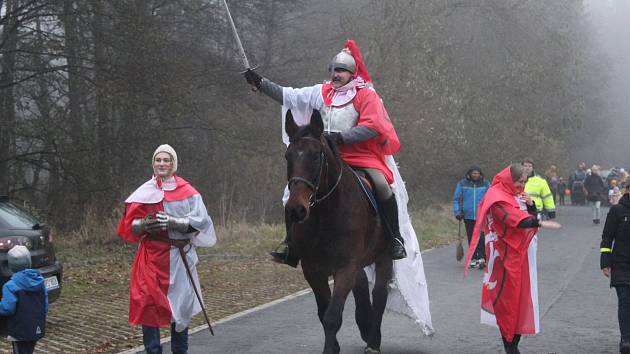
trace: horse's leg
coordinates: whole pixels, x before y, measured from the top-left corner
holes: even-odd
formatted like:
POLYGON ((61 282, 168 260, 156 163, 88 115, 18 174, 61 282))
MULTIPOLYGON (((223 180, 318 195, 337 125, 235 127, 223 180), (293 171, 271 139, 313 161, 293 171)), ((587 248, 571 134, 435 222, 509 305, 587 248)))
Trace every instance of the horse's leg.
POLYGON ((351 265, 337 271, 334 276, 334 286, 331 300, 324 316, 323 323, 325 335, 325 344, 323 354, 339 354, 340 348, 336 335, 340 328, 342 323, 342 317, 343 311, 348 294, 354 286, 357 271, 355 267, 351 265))
POLYGON ((369 333, 371 328, 372 312, 373 312, 369 292, 369 286, 366 274, 364 270, 360 269, 357 274, 355 285, 352 291, 355 301, 356 306, 355 311, 355 319, 360 331, 361 337, 367 344, 369 333))
POLYGON ((331 293, 328 281, 328 275, 322 272, 315 271, 310 267, 308 265, 302 264, 303 272, 305 278, 312 289, 316 300, 318 311, 318 316, 323 326, 324 322, 324 315, 328 307, 331 297, 331 293))
POLYGON ((388 291, 387 287, 392 275, 393 264, 391 258, 382 256, 376 261, 375 268, 375 284, 372 292, 373 304, 373 313, 372 324, 369 339, 367 343, 366 353, 380 353, 381 335, 381 327, 382 319, 386 304, 387 303, 388 291))

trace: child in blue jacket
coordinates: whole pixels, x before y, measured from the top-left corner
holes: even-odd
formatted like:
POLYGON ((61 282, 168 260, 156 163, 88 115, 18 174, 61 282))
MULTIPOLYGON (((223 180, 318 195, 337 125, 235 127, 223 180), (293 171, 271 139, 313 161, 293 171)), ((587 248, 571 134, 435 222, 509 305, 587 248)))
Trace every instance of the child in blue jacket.
POLYGON ((47 311, 48 307, 48 296, 43 277, 39 271, 31 268, 31 258, 29 250, 24 246, 19 245, 13 247, 8 253, 8 263, 10 270, 14 273, 9 281, 2 287, 2 298, 0 302, 0 316, 8 316, 7 325, 9 340, 12 344, 13 354, 32 354, 37 341, 44 336, 47 311))

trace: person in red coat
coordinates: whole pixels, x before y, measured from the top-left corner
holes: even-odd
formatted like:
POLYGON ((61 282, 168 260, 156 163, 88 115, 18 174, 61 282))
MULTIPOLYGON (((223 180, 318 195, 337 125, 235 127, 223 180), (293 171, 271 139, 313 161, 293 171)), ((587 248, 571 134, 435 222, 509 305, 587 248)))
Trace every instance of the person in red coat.
POLYGON ((166 144, 158 147, 152 157, 153 176, 129 196, 125 202, 125 210, 116 233, 124 240, 130 243, 139 243, 135 258, 131 275, 129 315, 129 323, 133 325, 141 325, 143 330, 143 341, 147 353, 162 353, 159 328, 171 326, 171 351, 175 354, 187 354, 188 325, 193 316, 201 311, 201 305, 195 295, 192 283, 200 290, 196 266, 198 262, 196 247, 210 247, 216 243, 216 236, 212 221, 208 214, 199 192, 186 181, 175 174, 177 167, 177 154, 171 146, 166 144), (188 276, 179 248, 183 248, 192 276, 188 276))
POLYGON ((539 332, 536 263, 536 235, 539 227, 558 229, 560 224, 553 221, 542 221, 536 218, 536 206, 530 197, 523 192, 527 177, 525 169, 519 164, 512 164, 495 176, 489 189, 479 207, 479 216, 476 222, 465 267, 465 273, 482 231, 485 237, 487 263, 483 281, 481 311, 481 323, 498 326, 507 354, 519 353, 518 344, 522 334, 534 334, 539 332))

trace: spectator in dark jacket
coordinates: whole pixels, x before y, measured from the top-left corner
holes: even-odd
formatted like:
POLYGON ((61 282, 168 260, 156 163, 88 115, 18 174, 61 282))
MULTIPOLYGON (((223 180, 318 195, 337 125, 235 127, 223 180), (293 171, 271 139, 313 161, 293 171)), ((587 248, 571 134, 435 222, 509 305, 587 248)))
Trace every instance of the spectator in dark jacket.
POLYGON ((600 266, 605 276, 611 278, 611 287, 615 287, 618 298, 618 319, 621 333, 620 350, 621 354, 630 354, 630 186, 626 186, 624 193, 618 204, 611 207, 606 218, 600 247, 601 255, 600 266))
MULTIPOLYGON (((475 222, 477 218, 478 207, 489 186, 489 182, 485 179, 480 167, 473 165, 467 172, 464 178, 457 183, 453 198, 453 212, 456 219, 464 221, 467 234, 469 244, 472 237, 475 222)), ((471 261, 470 266, 483 269, 485 265, 485 243, 482 235, 471 261)))
POLYGON ((568 186, 571 190, 571 201, 573 205, 584 205, 585 203, 583 184, 587 176, 587 172, 586 163, 581 162, 576 170, 569 176, 568 186))
POLYGON ((586 177, 585 181, 583 186, 587 201, 592 205, 593 213, 593 224, 598 225, 600 222, 600 209, 602 200, 607 197, 607 188, 604 182, 599 173, 599 166, 593 165, 591 169, 591 174, 586 177))
POLYGON ((7 324, 8 340, 12 343, 13 354, 32 354, 37 341, 45 335, 45 326, 48 303, 48 299, 43 277, 38 270, 31 269, 31 258, 29 250, 24 246, 19 245, 13 247, 8 253, 8 265, 13 274, 8 282, 2 287, 2 299, 0 303, 0 316, 8 316, 7 324))

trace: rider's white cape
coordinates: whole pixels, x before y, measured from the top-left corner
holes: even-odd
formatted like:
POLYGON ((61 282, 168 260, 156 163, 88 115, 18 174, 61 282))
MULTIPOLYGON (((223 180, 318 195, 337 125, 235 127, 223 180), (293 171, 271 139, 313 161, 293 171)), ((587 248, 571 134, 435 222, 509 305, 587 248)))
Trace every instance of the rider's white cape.
MULTIPOLYGON (((394 261, 394 274, 389 286, 389 294, 386 309, 392 312, 403 315, 414 321, 425 335, 432 335, 434 331, 430 315, 428 291, 419 244, 407 210, 408 195, 397 166, 392 156, 387 156, 386 161, 388 166, 394 174, 393 192, 395 193, 398 206, 400 232, 405 240, 405 246, 408 256, 404 259, 394 261)), ((285 104, 282 108, 282 134, 284 143, 288 145, 288 136, 284 130, 286 110, 291 109, 294 120, 299 125, 309 124, 311 114, 313 109, 322 109, 324 104, 321 95, 321 85, 296 89, 285 87, 283 91, 283 100, 285 104)), ((373 265, 365 268, 369 280, 373 284, 374 276, 373 265)), ((288 190, 286 187, 283 199, 284 205, 288 199, 288 190)))

